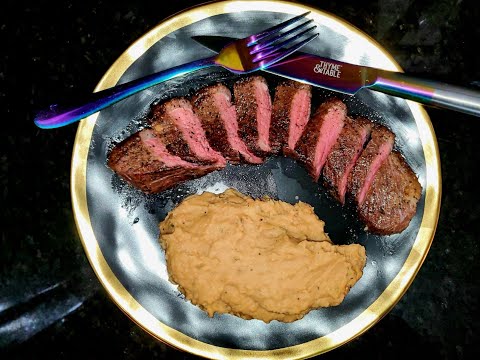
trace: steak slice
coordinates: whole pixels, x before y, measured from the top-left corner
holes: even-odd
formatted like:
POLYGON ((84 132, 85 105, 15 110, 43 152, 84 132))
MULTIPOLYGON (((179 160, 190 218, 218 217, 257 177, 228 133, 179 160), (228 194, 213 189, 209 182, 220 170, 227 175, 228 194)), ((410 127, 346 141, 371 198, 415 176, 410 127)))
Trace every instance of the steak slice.
POLYGON ((238 124, 235 106, 231 103, 231 92, 225 85, 218 83, 200 89, 192 98, 193 109, 195 113, 200 119, 208 140, 213 149, 220 152, 227 160, 233 163, 239 163, 243 160, 249 163, 259 164, 263 162, 263 159, 257 156, 250 151, 238 134, 238 124))
POLYGON ((370 135, 372 124, 369 120, 362 118, 352 119, 347 117, 343 128, 325 163, 323 170, 323 183, 333 197, 339 201, 343 205, 345 202, 345 196, 347 185, 348 177, 362 151, 364 146, 370 135))
POLYGON ((270 153, 269 133, 271 120, 272 106, 272 102, 267 83, 264 77, 260 76, 251 76, 237 81, 233 87, 234 100, 239 128, 239 134, 246 144, 249 149, 258 156, 263 157, 270 153))
POLYGON ((190 103, 187 99, 180 97, 171 99, 162 103, 152 106, 150 116, 151 126, 153 130, 157 132, 170 153, 174 154, 187 161, 208 164, 217 163, 224 166, 226 161, 221 154, 211 148, 206 137, 204 129, 202 128, 200 119, 196 116, 190 103))
POLYGON ((275 91, 272 112, 272 117, 270 131, 270 143, 273 153, 278 153, 282 152, 286 155, 292 155, 296 144, 300 138, 310 118, 311 112, 311 85, 300 83, 292 80, 288 80, 276 86, 275 91))
POLYGON ((305 166, 310 175, 313 177, 314 181, 318 181, 320 175, 323 167, 330 152, 343 128, 347 113, 347 107, 342 101, 336 98, 331 98, 320 105, 314 115, 307 124, 303 133, 295 148, 292 156, 305 166))
POLYGON ((358 207, 360 219, 366 224, 370 232, 383 235, 388 235, 402 232, 409 224, 416 212, 417 208, 417 204, 421 196, 422 188, 415 174, 400 153, 396 151, 392 151, 383 163, 378 170, 362 205, 358 207))
POLYGON ((389 129, 382 125, 374 124, 371 133, 371 137, 356 163, 349 176, 347 184, 347 193, 351 195, 356 203, 360 206, 362 205, 366 194, 371 185, 377 171, 388 156, 392 150, 395 140, 395 136, 389 129))
POLYGON ((110 153, 107 162, 108 166, 129 183, 146 193, 156 193, 172 187, 182 182, 202 176, 208 173, 221 168, 223 166, 217 163, 209 165, 196 164, 188 162, 175 155, 170 154, 157 133, 150 129, 144 129, 116 145, 110 153))

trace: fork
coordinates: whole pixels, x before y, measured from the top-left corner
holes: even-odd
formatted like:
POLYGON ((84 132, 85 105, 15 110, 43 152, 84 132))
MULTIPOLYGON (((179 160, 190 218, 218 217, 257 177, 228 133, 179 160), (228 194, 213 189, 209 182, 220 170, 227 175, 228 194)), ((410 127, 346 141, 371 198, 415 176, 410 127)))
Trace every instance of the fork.
POLYGON ((205 68, 213 66, 220 66, 234 73, 242 74, 264 69, 291 54, 318 36, 318 33, 312 33, 316 26, 310 24, 314 21, 305 19, 310 12, 306 12, 261 32, 233 42, 227 45, 215 56, 197 60, 162 71, 92 94, 88 101, 67 108, 56 104, 52 105, 46 110, 38 112, 34 119, 34 123, 40 128, 47 129, 62 127, 80 120, 113 104, 145 89, 173 78, 205 68))

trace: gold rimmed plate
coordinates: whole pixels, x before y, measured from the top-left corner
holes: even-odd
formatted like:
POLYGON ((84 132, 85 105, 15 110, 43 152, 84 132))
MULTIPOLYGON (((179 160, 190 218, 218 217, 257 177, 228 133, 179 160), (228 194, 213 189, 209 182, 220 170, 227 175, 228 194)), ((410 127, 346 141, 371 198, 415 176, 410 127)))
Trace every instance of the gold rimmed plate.
MULTIPOLYGON (((106 166, 106 156, 113 145, 142 127, 144 117, 152 102, 171 97, 189 95, 202 86, 219 80, 229 85, 238 77, 219 69, 209 69, 148 89, 83 120, 79 125, 73 153, 71 178, 73 207, 77 225, 87 257, 100 281, 115 303, 136 323, 156 338, 174 347, 208 358, 305 358, 331 350, 358 336, 372 326, 395 305, 410 285, 423 262, 432 243, 439 213, 441 189, 440 166, 436 139, 427 113, 416 103, 364 90, 353 97, 343 97, 352 115, 362 115, 388 126, 396 135, 396 146, 404 155, 418 177, 423 189, 417 212, 407 229, 400 234, 385 236, 370 235, 357 220, 353 212, 331 200, 320 184, 313 183, 303 168, 290 159, 281 157, 268 159, 265 164, 232 166, 177 186, 160 194, 146 195, 126 184, 106 166), (336 244, 359 243, 366 247, 367 263, 362 277, 339 306, 311 311, 303 319, 290 323, 273 322, 266 324, 257 320, 246 320, 226 314, 209 317, 202 310, 188 302, 168 279, 163 251, 158 242, 158 224, 185 196, 203 191, 221 192, 230 186, 255 197, 266 195, 292 203, 303 201, 313 205, 319 217, 326 222, 326 230, 336 244)), ((206 4, 184 11, 164 21, 132 44, 109 69, 97 86, 97 90, 212 54, 190 38, 201 35, 244 37, 308 10, 319 28, 321 36, 309 44, 303 51, 344 61, 393 70, 402 69, 380 45, 356 28, 333 15, 295 3, 272 1, 227 1, 206 4)), ((315 88, 312 102, 319 102, 332 93, 315 88)), ((279 78, 264 74, 272 88, 279 78)))

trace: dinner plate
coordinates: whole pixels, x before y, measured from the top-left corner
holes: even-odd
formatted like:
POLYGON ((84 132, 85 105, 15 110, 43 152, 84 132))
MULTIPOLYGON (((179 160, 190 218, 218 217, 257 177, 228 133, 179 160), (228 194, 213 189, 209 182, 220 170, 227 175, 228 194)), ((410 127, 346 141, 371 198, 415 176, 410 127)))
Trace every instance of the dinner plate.
MULTIPOLYGON (((440 204, 441 183, 438 147, 429 117, 421 105, 364 89, 353 97, 342 96, 351 115, 362 115, 387 126, 396 134, 395 147, 401 151, 418 177, 423 190, 416 214, 405 231, 389 236, 372 235, 357 221, 354 212, 332 200, 320 184, 314 183, 303 168, 289 158, 271 157, 264 164, 228 166, 224 169, 184 183, 159 194, 147 195, 128 185, 106 166, 106 156, 113 145, 141 128, 150 105, 156 101, 177 96, 190 95, 201 86, 219 81, 231 85, 238 76, 217 68, 211 68, 147 89, 81 121, 78 128, 72 159, 71 184, 74 215, 84 249, 93 269, 113 301, 135 322, 154 337, 176 348, 208 358, 307 358, 333 349, 358 336, 371 327, 396 304, 412 282, 430 248, 437 223, 440 204), (230 314, 217 314, 211 318, 203 311, 186 300, 168 278, 164 254, 158 240, 159 234, 158 223, 186 196, 204 191, 221 192, 231 187, 254 197, 266 195, 292 203, 303 201, 313 206, 317 214, 326 224, 325 228, 335 244, 360 243, 366 247, 367 261, 363 275, 339 306, 312 310, 303 318, 291 323, 273 321, 267 324, 259 320, 245 320, 230 314)), ((108 70, 97 86, 96 91, 157 71, 213 54, 193 40, 191 36, 206 35, 245 37, 307 10, 319 28, 320 37, 306 46, 303 51, 348 62, 400 71, 399 65, 379 44, 358 29, 334 15, 296 3, 273 1, 230 1, 204 4, 187 10, 165 20, 131 45, 108 70)), ((318 103, 333 93, 314 88, 313 103, 318 103)), ((272 88, 279 79, 264 73, 272 88)))

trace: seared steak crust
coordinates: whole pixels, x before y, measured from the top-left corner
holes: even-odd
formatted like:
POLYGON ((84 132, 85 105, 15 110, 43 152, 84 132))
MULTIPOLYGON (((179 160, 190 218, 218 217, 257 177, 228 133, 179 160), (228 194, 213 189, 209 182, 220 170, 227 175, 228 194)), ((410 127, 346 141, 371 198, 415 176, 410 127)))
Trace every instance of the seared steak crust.
POLYGON ((369 232, 385 235, 402 232, 408 225, 416 212, 418 202, 421 196, 422 188, 415 174, 403 157, 399 152, 393 151, 383 163, 377 172, 363 203, 358 209, 360 218, 367 226, 369 232))
POLYGON ((209 161, 203 161, 197 157, 188 144, 182 133, 171 116, 169 114, 169 108, 172 107, 174 108, 183 106, 184 98, 176 98, 162 103, 153 105, 149 115, 149 120, 152 124, 153 129, 156 131, 169 152, 178 156, 186 161, 198 163, 209 163, 209 161))
MULTIPOLYGON (((154 152, 142 139, 144 135, 152 137, 156 136, 152 130, 146 129, 131 136, 114 147, 108 157, 108 166, 114 170, 117 174, 129 183, 146 193, 154 193, 162 191, 174 186, 184 181, 202 176, 221 167, 214 165, 200 165, 186 162, 176 156, 171 155, 169 161, 160 156, 156 156, 154 152)), ((160 141, 157 137, 156 141, 160 141)))
POLYGON ((267 83, 264 77, 258 76, 251 76, 238 80, 233 87, 234 100, 236 111, 239 130, 239 135, 251 151, 258 156, 263 157, 267 156, 270 151, 269 138, 268 138, 271 119, 272 105, 267 83))
POLYGON ((335 144, 327 158, 323 171, 323 183, 333 197, 343 205, 345 202, 345 198, 348 176, 353 168, 370 134, 372 125, 370 121, 364 118, 351 119, 347 117, 343 128, 335 144))
POLYGON ((225 91, 222 84, 212 86, 201 89, 196 93, 192 99, 192 103, 194 111, 200 118, 208 140, 211 146, 218 151, 229 161, 233 163, 240 163, 240 156, 238 152, 233 149, 227 140, 228 138, 227 130, 221 118, 221 115, 214 102, 212 95, 217 91, 225 91))
POLYGON ((371 133, 371 137, 365 148, 362 152, 348 178, 347 187, 347 192, 359 206, 361 205, 377 171, 392 149, 395 141, 395 135, 385 126, 378 124, 374 124, 371 133))
POLYGON ((347 112, 347 107, 342 101, 336 98, 331 98, 320 105, 314 115, 307 124, 302 136, 298 142, 292 155, 295 158, 304 165, 311 176, 313 177, 314 181, 318 180, 327 157, 335 143, 343 127, 347 112))
MULTIPOLYGON (((174 98, 154 107, 151 125, 153 129, 157 133, 164 143, 172 144, 172 141, 181 144, 182 148, 187 149, 189 156, 184 155, 184 159, 190 161, 198 163, 218 163, 222 165, 226 165, 226 161, 221 154, 210 147, 200 120, 194 112, 192 106, 188 100, 184 98, 174 98), (173 139, 176 133, 177 140, 173 139)), ((167 146, 167 149, 176 155, 175 148, 167 146)))
POLYGON ((224 85, 219 83, 217 84, 208 86, 201 89, 193 96, 191 100, 194 111, 200 119, 208 140, 212 148, 221 153, 226 159, 232 163, 239 163, 243 161, 250 163, 260 163, 264 160, 251 153, 245 144, 238 134, 238 125, 235 107, 231 102, 231 91, 224 85))
POLYGON ((273 153, 279 153, 288 148, 285 154, 290 156, 295 146, 294 139, 298 141, 310 117, 311 95, 311 85, 289 80, 283 82, 276 86, 273 103, 271 124, 270 129, 270 145, 273 153), (296 118, 296 123, 291 124, 292 118, 296 118))

